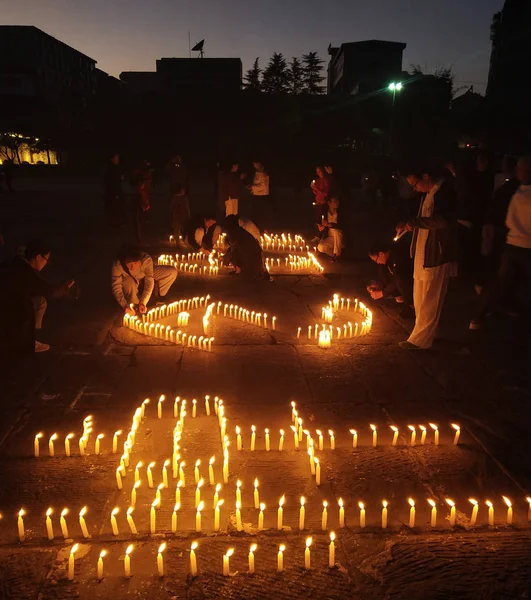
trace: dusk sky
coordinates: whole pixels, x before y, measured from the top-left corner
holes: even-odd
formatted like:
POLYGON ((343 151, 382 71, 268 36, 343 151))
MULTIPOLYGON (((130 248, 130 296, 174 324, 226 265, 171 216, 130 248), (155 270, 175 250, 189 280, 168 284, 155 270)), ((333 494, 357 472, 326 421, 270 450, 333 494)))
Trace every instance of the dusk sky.
POLYGON ((157 57, 188 57, 188 31, 191 31, 192 44, 205 37, 205 55, 209 57, 241 57, 246 70, 256 57, 260 57, 262 67, 274 51, 281 52, 289 59, 309 51, 317 51, 326 61, 328 44, 374 39, 407 42, 403 65, 405 71, 415 62, 430 70, 438 66, 452 66, 459 85, 474 84, 476 91, 484 92, 487 79, 490 50, 489 32, 493 14, 502 8, 504 0, 328 0, 263 0, 259 1, 243 0, 31 0, 0 0, 0 23, 5 24, 32 24, 97 60, 99 68, 115 76, 126 70, 154 70, 157 57))

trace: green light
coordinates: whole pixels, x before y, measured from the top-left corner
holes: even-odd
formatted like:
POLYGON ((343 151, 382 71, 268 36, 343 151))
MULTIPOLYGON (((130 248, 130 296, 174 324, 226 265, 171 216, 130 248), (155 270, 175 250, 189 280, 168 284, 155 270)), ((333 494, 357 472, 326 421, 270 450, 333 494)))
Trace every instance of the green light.
POLYGON ((402 82, 391 82, 388 87, 389 91, 393 91, 394 92, 399 91, 401 90, 403 86, 402 82))

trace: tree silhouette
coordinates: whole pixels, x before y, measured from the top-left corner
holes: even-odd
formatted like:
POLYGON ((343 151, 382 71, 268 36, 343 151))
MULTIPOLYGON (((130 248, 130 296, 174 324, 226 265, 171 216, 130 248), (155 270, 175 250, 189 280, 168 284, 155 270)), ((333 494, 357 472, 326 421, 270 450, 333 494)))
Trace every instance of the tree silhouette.
POLYGON ((320 84, 324 79, 322 72, 322 66, 324 61, 319 58, 317 52, 310 52, 302 56, 303 68, 303 82, 304 86, 303 89, 305 93, 315 95, 324 93, 324 87, 320 84))
POLYGON ((290 93, 294 95, 300 95, 303 91, 303 77, 304 73, 302 64, 300 59, 294 56, 292 60, 289 64, 289 77, 290 93))
POLYGON ((275 51, 263 73, 262 84, 262 90, 267 93, 272 94, 284 94, 289 92, 290 86, 290 75, 285 58, 282 53, 276 53, 275 51))
POLYGON ((261 76, 262 71, 259 66, 259 58, 256 58, 251 69, 249 69, 244 77, 244 88, 249 91, 254 91, 258 92, 262 91, 262 87, 261 76))

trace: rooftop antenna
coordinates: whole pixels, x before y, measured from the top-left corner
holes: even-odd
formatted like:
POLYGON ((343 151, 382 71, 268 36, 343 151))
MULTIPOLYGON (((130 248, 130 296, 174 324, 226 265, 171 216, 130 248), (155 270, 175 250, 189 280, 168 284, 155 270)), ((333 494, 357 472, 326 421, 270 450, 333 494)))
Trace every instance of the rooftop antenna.
POLYGON ((199 58, 203 58, 204 56, 204 49, 203 51, 205 39, 204 41, 204 39, 199 42, 192 48, 191 49, 192 52, 199 52, 199 58))

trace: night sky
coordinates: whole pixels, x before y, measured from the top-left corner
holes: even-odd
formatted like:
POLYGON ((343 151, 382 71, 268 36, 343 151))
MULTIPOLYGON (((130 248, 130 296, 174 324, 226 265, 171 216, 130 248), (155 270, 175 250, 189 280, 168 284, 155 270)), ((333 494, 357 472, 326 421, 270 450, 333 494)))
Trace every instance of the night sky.
POLYGON ((490 50, 489 30, 493 14, 502 8, 504 0, 328 0, 183 0, 1 0, 1 24, 32 24, 97 60, 99 68, 115 76, 126 70, 154 70, 157 57, 188 57, 188 31, 191 31, 192 44, 205 37, 205 55, 209 57, 241 57, 246 70, 257 56, 263 66, 274 51, 282 52, 289 59, 309 51, 316 51, 326 60, 328 43, 338 45, 343 42, 376 39, 407 42, 403 65, 406 71, 412 63, 418 63, 428 70, 441 66, 453 66, 458 85, 474 84, 476 91, 484 92, 487 79, 490 50))

